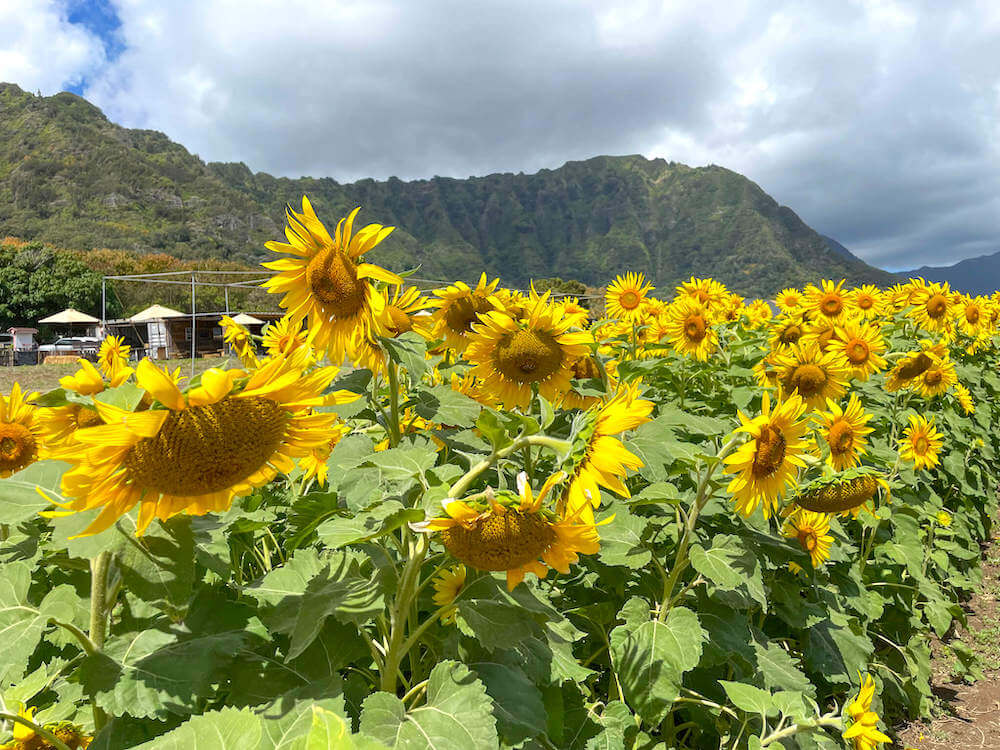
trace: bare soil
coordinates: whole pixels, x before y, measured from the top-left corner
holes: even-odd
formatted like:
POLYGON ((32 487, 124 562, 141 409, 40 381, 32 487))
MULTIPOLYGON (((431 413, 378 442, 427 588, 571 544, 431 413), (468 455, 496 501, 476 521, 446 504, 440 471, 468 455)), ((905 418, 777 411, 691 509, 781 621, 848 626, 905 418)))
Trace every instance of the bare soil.
MULTIPOLYGON (((74 359, 74 363, 60 364, 26 365, 14 367, 0 367, 0 394, 8 395, 14 382, 20 383, 24 391, 38 391, 43 393, 58 387, 60 378, 75 373, 79 368, 74 359)), ((172 370, 178 366, 183 376, 190 376, 191 359, 172 359, 157 362, 162 367, 167 366, 172 370)), ((196 375, 211 367, 216 367, 227 361, 225 358, 199 358, 194 361, 196 375)))
POLYGON ((968 750, 979 749, 1000 750, 1000 541, 996 538, 983 551, 983 580, 979 590, 964 606, 968 619, 968 627, 958 628, 950 642, 961 640, 976 653, 984 676, 970 685, 963 682, 957 671, 957 661, 949 645, 937 641, 933 642, 932 689, 939 702, 934 719, 916 722, 898 728, 899 747, 923 750, 968 750))

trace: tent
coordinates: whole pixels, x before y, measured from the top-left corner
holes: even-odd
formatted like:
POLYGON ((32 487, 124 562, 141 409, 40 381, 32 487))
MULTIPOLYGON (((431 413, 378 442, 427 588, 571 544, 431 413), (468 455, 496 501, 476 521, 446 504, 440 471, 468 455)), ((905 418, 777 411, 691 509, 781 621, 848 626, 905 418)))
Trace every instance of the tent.
POLYGON ((42 324, 68 325, 77 324, 95 325, 100 323, 100 320, 96 318, 73 308, 68 308, 60 312, 37 321, 42 324))
POLYGON ((171 318, 188 317, 186 314, 158 304, 154 304, 133 316, 128 319, 131 323, 139 323, 157 321, 171 318))
POLYGON ((250 325, 263 325, 265 321, 244 313, 239 313, 232 318, 235 323, 245 326, 250 325))

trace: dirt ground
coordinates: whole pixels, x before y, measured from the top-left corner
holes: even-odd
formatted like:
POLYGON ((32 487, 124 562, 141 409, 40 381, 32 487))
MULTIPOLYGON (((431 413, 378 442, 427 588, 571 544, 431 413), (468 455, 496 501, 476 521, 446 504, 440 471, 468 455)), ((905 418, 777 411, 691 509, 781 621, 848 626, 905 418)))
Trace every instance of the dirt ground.
MULTIPOLYGON (((24 390, 45 392, 58 387, 60 377, 73 374, 79 367, 76 363, 65 364, 27 365, 15 367, 0 367, 0 394, 8 395, 14 382, 19 382, 24 390)), ((200 358, 195 360, 195 373, 199 373, 211 367, 219 366, 227 360, 223 358, 200 358)), ((190 376, 190 359, 166 360, 171 370, 180 366, 182 375, 190 376)))
POLYGON ((939 701, 936 718, 899 728, 899 747, 923 750, 968 750, 977 749, 1000 750, 1000 540, 996 539, 984 550, 982 583, 979 592, 964 605, 968 616, 968 628, 959 628, 954 637, 970 648, 978 657, 984 676, 971 685, 964 684, 955 673, 956 659, 948 645, 933 643, 933 690, 939 701))

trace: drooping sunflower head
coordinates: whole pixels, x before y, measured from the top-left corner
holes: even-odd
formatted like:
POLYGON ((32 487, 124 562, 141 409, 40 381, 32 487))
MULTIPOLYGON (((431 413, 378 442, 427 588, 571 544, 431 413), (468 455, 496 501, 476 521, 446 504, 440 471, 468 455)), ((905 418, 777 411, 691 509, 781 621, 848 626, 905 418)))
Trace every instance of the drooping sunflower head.
POLYGON ((560 300, 556 303, 557 308, 560 310, 562 317, 568 321, 570 325, 581 328, 585 328, 589 322, 590 318, 590 313, 589 309, 583 306, 577 297, 567 297, 560 300))
POLYGON ((854 320, 849 320, 835 329, 835 334, 828 347, 828 351, 841 354, 849 369, 851 378, 866 381, 871 375, 884 369, 887 363, 883 355, 888 347, 879 329, 873 323, 854 320))
POLYGON ((636 322, 640 321, 643 316, 642 304, 648 292, 656 288, 646 281, 642 273, 629 272, 616 278, 607 288, 605 298, 605 308, 607 316, 623 321, 636 322))
POLYGON ((128 367, 129 355, 132 347, 124 343, 124 337, 112 336, 105 337, 98 351, 98 362, 104 375, 109 378, 113 378, 120 370, 128 367))
POLYGON ((666 312, 665 332, 675 351, 681 354, 692 357, 700 361, 706 361, 710 353, 718 347, 718 336, 713 327, 714 320, 707 307, 689 297, 680 297, 669 306, 666 312))
POLYGON ((783 530, 784 536, 788 538, 795 538, 803 550, 808 553, 813 567, 818 567, 829 559, 833 537, 829 534, 830 526, 830 516, 824 513, 817 513, 806 510, 800 510, 786 519, 783 530))
POLYGON ((905 430, 900 442, 900 456, 905 460, 913 462, 917 470, 936 467, 940 461, 940 454, 943 442, 943 435, 936 429, 933 418, 929 420, 920 415, 912 414, 909 417, 909 425, 905 430))
POLYGON ((843 410, 833 399, 827 402, 829 411, 825 412, 820 411, 816 415, 821 435, 829 450, 826 461, 836 470, 840 471, 857 465, 866 452, 867 436, 874 430, 866 425, 872 418, 872 414, 866 414, 857 394, 852 394, 847 407, 843 410))
POLYGON ((573 364, 581 357, 589 353, 593 335, 586 331, 572 331, 569 321, 561 318, 558 309, 541 299, 532 306, 526 319, 517 320, 503 312, 495 311, 482 315, 482 322, 475 325, 465 357, 474 365, 473 374, 483 382, 485 388, 494 392, 498 400, 509 406, 526 406, 532 396, 532 388, 536 387, 541 395, 551 401, 557 401, 569 390, 573 364))
POLYGON ((775 302, 782 311, 786 313, 800 313, 805 304, 806 299, 804 293, 798 289, 792 288, 786 288, 775 295, 775 302))
POLYGON ((219 322, 223 332, 223 341, 230 346, 232 350, 239 358, 242 364, 249 368, 257 367, 259 363, 254 344, 252 335, 248 329, 235 321, 231 316, 224 315, 219 322))
POLYGON ((287 315, 270 324, 264 329, 262 340, 263 345, 269 355, 287 355, 295 349, 306 344, 308 338, 302 328, 302 319, 295 319, 287 315))
POLYGON ((735 497, 737 513, 748 517, 761 505, 766 518, 774 511, 787 489, 796 483, 798 468, 806 465, 801 457, 809 447, 802 438, 807 426, 806 420, 801 418, 806 408, 801 397, 795 394, 778 403, 772 412, 769 393, 763 395, 761 416, 751 419, 740 412, 741 427, 736 432, 746 432, 751 438, 725 459, 726 473, 736 474, 726 489, 735 497))
POLYGON ((496 295, 499 278, 489 282, 483 272, 476 287, 471 288, 463 282, 458 282, 446 288, 435 291, 436 298, 430 303, 438 308, 431 318, 433 337, 444 339, 448 346, 462 353, 468 345, 473 331, 473 325, 479 322, 480 316, 495 310, 504 310, 504 302, 496 295))
POLYGON ((351 340, 360 328, 366 333, 377 326, 381 297, 375 293, 374 280, 396 285, 403 284, 401 277, 374 264, 361 262, 360 258, 388 237, 394 228, 371 223, 352 235, 354 222, 360 207, 339 222, 333 238, 318 218, 307 198, 303 197, 301 213, 286 207, 287 224, 285 232, 288 243, 268 242, 266 248, 290 257, 262 264, 278 273, 262 285, 271 293, 284 293, 280 304, 296 321, 306 318, 310 336, 318 349, 326 351, 330 360, 339 363, 350 350, 351 340))
POLYGON ((838 283, 831 280, 822 280, 820 288, 810 284, 806 289, 806 307, 818 317, 826 320, 831 323, 839 323, 845 315, 847 307, 847 293, 842 289, 845 282, 842 278, 838 283))
POLYGON ((8 397, 0 393, 0 478, 6 478, 35 462, 39 456, 39 450, 43 447, 42 432, 37 417, 37 409, 30 402, 37 398, 38 393, 25 394, 19 384, 15 382, 8 397))
POLYGON ((458 606, 451 606, 465 587, 467 572, 465 565, 459 564, 443 570, 433 579, 432 584, 435 592, 432 597, 433 601, 439 608, 443 608, 440 617, 442 624, 454 624, 458 606))
POLYGON ((773 359, 778 375, 778 381, 785 393, 798 393, 809 408, 821 408, 830 399, 837 399, 845 393, 847 381, 850 374, 842 354, 835 351, 822 352, 816 344, 799 344, 787 350, 775 353, 773 359))
POLYGON ((881 744, 890 743, 891 739, 876 728, 880 719, 877 713, 870 710, 875 690, 875 684, 870 675, 864 675, 858 695, 847 705, 846 710, 851 720, 851 724, 843 733, 843 739, 851 741, 854 750, 874 750, 881 744))
POLYGON ((917 378, 913 379, 912 384, 919 393, 926 398, 933 398, 943 394, 958 383, 958 378, 954 364, 947 355, 939 359, 935 358, 931 363, 917 378))
POLYGON ((419 290, 414 287, 404 287, 397 287, 391 297, 387 290, 382 290, 383 304, 382 324, 387 335, 393 338, 407 332, 416 331, 426 338, 430 336, 430 314, 419 314, 432 306, 431 301, 421 295, 419 290))
POLYGON ((138 527, 140 534, 155 516, 163 520, 179 513, 200 514, 228 509, 234 497, 243 495, 294 468, 294 459, 302 457, 329 440, 336 414, 312 412, 313 407, 354 400, 355 394, 323 394, 337 372, 335 366, 305 372, 311 354, 300 348, 287 357, 273 357, 252 373, 211 369, 202 374, 199 383, 182 393, 172 378, 147 359, 140 362, 135 376, 152 408, 131 413, 98 401, 93 402, 104 424, 76 431, 74 448, 65 450, 59 456, 74 465, 62 475, 62 493, 68 500, 67 511, 101 510, 83 534, 98 533, 140 503, 138 527))
POLYGON ((974 413, 975 409, 975 405, 971 394, 967 387, 959 383, 955 385, 954 391, 956 399, 966 415, 974 413))
POLYGON ((797 506, 813 512, 829 514, 849 514, 854 516, 874 498, 880 487, 887 493, 889 487, 882 475, 875 470, 867 467, 854 467, 835 474, 820 477, 801 487, 794 498, 797 506))

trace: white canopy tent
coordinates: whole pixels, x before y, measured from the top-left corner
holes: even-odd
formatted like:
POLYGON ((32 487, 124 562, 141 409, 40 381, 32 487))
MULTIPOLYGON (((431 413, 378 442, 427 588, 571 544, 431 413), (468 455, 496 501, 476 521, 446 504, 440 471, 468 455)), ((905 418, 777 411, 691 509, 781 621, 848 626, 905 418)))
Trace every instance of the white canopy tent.
POLYGON ((96 325, 102 322, 97 318, 72 308, 68 308, 60 312, 39 320, 38 322, 42 324, 70 325, 75 324, 96 325))

